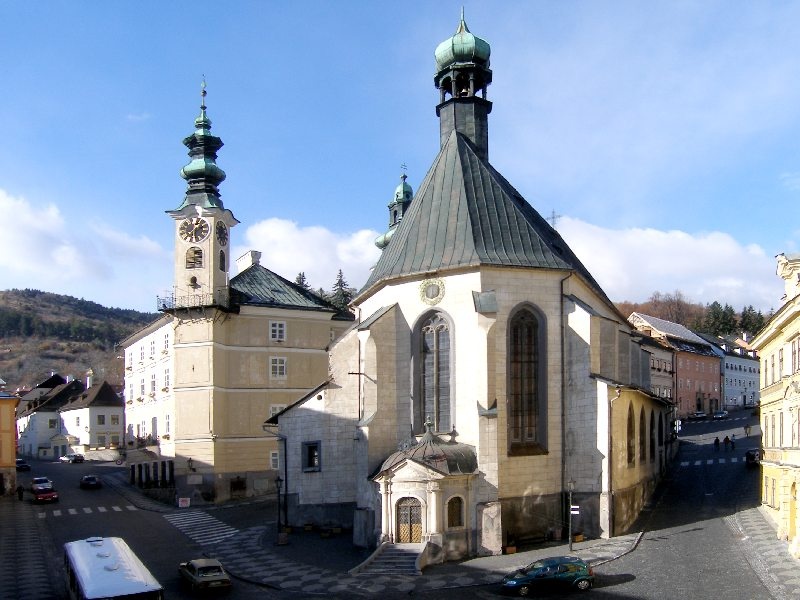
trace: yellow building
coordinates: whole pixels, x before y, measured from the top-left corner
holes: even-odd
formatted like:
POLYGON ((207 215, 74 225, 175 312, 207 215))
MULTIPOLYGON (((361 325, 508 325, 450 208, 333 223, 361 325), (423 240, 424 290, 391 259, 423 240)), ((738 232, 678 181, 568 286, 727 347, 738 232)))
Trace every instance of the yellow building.
POLYGON ((19 398, 12 394, 0 389, 0 495, 12 492, 16 486, 16 469, 15 465, 16 455, 16 426, 15 411, 19 398))
POLYGON ((126 445, 131 481, 149 488, 163 488, 194 501, 217 501, 267 492, 278 472, 278 438, 263 431, 264 416, 277 413, 327 376, 327 347, 350 325, 353 318, 323 299, 259 265, 260 253, 249 251, 236 262, 240 273, 229 279, 229 230, 239 222, 220 200, 218 186, 226 175, 214 162, 222 141, 210 133, 211 123, 202 104, 193 134, 185 139, 191 161, 180 171, 189 186, 181 206, 167 213, 175 222, 174 283, 172 295, 157 299, 162 317, 121 342, 125 352, 126 445))
POLYGON ((797 531, 798 509, 797 497, 800 484, 800 355, 800 280, 800 255, 782 255, 778 256, 777 274, 785 280, 785 303, 768 322, 752 341, 752 346, 762 358, 760 419, 762 430, 762 505, 778 525, 778 537, 789 541, 791 554, 800 557, 800 536, 797 531))

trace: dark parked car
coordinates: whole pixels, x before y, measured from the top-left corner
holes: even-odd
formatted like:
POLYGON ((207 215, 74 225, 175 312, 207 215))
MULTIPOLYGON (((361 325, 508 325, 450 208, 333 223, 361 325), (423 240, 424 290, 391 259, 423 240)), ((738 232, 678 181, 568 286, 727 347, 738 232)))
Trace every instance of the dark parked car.
POLYGON ((76 453, 71 453, 60 457, 59 460, 60 462, 71 463, 83 463, 85 459, 84 455, 76 453))
POLYGON ((688 415, 688 420, 705 420, 707 417, 707 413, 704 411, 697 411, 693 412, 688 415))
POLYGON ((513 593, 522 596, 529 596, 532 592, 547 588, 555 588, 574 589, 582 591, 590 589, 594 582, 594 573, 592 568, 581 559, 575 556, 558 556, 538 560, 525 567, 505 576, 502 582, 502 590, 507 593, 513 593))
POLYGON ((214 590, 227 591, 231 589, 232 582, 229 575, 218 560, 210 558, 203 558, 180 563, 178 568, 180 576, 185 583, 189 585, 192 591, 207 591, 214 590))
POLYGON ((16 471, 19 472, 30 471, 31 467, 27 462, 22 459, 16 459, 16 471))
POLYGON ((31 485, 31 489, 33 496, 35 502, 57 502, 59 498, 54 486, 53 482, 46 477, 33 477, 31 485))
POLYGON ((81 477, 79 485, 80 489, 100 489, 102 486, 102 482, 98 476, 92 475, 86 475, 81 477))
POLYGON ((747 467, 753 466, 757 466, 760 461, 760 448, 752 448, 747 450, 745 454, 745 463, 747 467))

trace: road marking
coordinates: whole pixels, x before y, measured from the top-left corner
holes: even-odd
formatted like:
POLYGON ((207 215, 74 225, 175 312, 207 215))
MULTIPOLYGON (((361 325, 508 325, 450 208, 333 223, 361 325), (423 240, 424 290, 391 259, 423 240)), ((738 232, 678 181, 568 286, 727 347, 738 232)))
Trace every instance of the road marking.
POLYGON ((104 513, 108 511, 107 510, 105 507, 101 506, 102 507, 98 507, 98 512, 104 513))
POLYGON ((698 466, 701 465, 702 461, 700 460, 698 460, 694 462, 694 466, 698 466))
POLYGON ((714 463, 714 459, 710 459, 708 460, 707 460, 706 464, 708 465, 712 465, 714 463))
POLYGON ((45 512, 40 512, 36 514, 39 519, 41 519, 45 518, 46 514, 45 512))
POLYGON ((53 516, 57 517, 61 516, 62 512, 61 510, 53 510, 53 516))
POLYGON ((134 511, 138 510, 135 506, 131 505, 127 505, 126 508, 127 510, 134 511))
POLYGON ((85 514, 89 514, 92 513, 92 509, 89 507, 85 507, 82 509, 85 514))
POLYGON ((720 458, 722 459, 719 459, 720 464, 724 464, 726 463, 726 459, 724 458, 720 458))
POLYGON ((112 506, 112 510, 116 512, 121 512, 122 510, 123 509, 117 506, 112 506))
POLYGON ((74 509, 71 508, 67 510, 68 514, 72 515, 76 515, 78 510, 74 509))
POLYGON ((165 515, 164 518, 179 530, 196 542, 207 545, 216 544, 238 533, 237 529, 233 528, 204 512, 195 510, 191 511, 165 515))

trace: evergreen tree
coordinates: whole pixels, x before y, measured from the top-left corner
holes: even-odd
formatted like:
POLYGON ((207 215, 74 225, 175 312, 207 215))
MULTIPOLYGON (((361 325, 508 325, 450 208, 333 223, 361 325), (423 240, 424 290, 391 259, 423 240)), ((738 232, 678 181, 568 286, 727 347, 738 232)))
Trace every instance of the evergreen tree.
POLYGON ((295 280, 295 283, 307 291, 313 291, 307 280, 304 272, 299 272, 295 280))
POLYGON ((714 335, 719 335, 722 330, 723 316, 723 309, 719 302, 715 301, 706 307, 705 316, 703 321, 702 332, 714 335))
POLYGON ((737 322, 736 313, 732 306, 726 303, 722 311, 720 326, 720 331, 716 332, 716 335, 726 335, 734 333, 737 328, 737 322))
POLYGON ((329 300, 336 307, 343 311, 349 311, 348 306, 355 295, 356 290, 348 285, 340 268, 339 270, 331 292, 329 300))

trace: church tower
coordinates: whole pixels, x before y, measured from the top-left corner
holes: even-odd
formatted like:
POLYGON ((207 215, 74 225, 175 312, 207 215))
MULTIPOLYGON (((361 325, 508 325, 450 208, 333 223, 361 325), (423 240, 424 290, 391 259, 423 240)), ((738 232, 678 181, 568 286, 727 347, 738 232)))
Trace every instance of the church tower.
POLYGON ((195 131, 182 142, 189 150, 190 162, 180 170, 180 174, 187 182, 187 190, 184 200, 178 208, 168 212, 175 222, 174 285, 174 306, 169 308, 216 306, 227 307, 229 303, 228 291, 230 258, 230 229, 238 223, 230 210, 225 209, 219 193, 218 185, 226 178, 225 172, 216 165, 217 152, 223 145, 222 139, 211 134, 211 121, 206 114, 205 95, 205 80, 201 88, 201 101, 200 114, 195 120, 195 131))
POLYGON ((395 190, 394 196, 392 200, 388 205, 389 213, 389 229, 383 234, 377 237, 375 241, 375 245, 382 250, 388 245, 392 237, 397 226, 402 219, 411 203, 413 195, 413 188, 406 182, 407 176, 404 172, 401 178, 401 182, 395 190))
POLYGON ((455 35, 439 44, 435 51, 435 57, 437 72, 433 80, 440 93, 440 102, 435 111, 440 118, 440 131, 441 147, 445 145, 453 130, 465 135, 474 145, 477 155, 484 160, 488 160, 488 116, 492 108, 492 103, 486 99, 487 86, 492 82, 492 72, 489 67, 490 63, 490 45, 484 40, 472 34, 467 27, 462 7, 461 18, 455 35))

